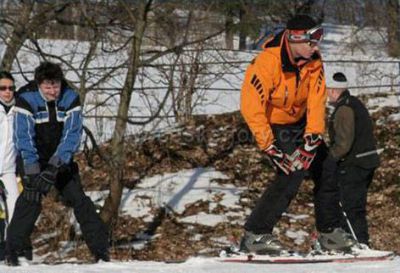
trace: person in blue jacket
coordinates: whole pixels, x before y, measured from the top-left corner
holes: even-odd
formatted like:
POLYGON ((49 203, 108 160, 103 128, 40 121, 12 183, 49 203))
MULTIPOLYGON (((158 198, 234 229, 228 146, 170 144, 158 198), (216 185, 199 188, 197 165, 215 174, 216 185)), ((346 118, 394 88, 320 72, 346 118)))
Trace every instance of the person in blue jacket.
POLYGON ((43 62, 35 69, 34 80, 19 90, 15 106, 14 133, 14 140, 21 167, 24 188, 16 203, 14 215, 7 229, 6 254, 6 263, 14 266, 19 265, 18 256, 25 250, 36 221, 40 214, 42 198, 54 187, 59 191, 66 203, 74 209, 74 213, 80 225, 85 241, 96 260, 109 261, 108 246, 108 233, 107 228, 97 213, 91 199, 85 195, 81 185, 78 166, 73 160, 73 156, 80 146, 82 130, 82 113, 79 95, 67 85, 61 67, 51 62, 43 62))

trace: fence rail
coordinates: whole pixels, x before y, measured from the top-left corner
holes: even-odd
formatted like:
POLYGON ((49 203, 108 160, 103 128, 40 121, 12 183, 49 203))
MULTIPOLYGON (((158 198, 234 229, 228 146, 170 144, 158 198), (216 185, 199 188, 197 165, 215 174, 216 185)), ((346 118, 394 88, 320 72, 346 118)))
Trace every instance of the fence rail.
MULTIPOLYGON (((361 89, 384 88, 390 88, 391 90, 398 89, 396 93, 400 94, 400 60, 339 60, 329 59, 322 62, 329 64, 365 64, 369 65, 378 64, 382 65, 398 64, 398 75, 393 74, 393 69, 391 72, 391 77, 399 77, 398 83, 388 84, 380 84, 349 86, 350 89, 361 89)), ((235 69, 241 68, 241 70, 234 71, 228 68, 224 71, 218 73, 222 75, 239 75, 243 73, 250 61, 248 60, 245 61, 241 60, 236 61, 232 60, 230 61, 214 61, 200 62, 199 65, 207 66, 222 65, 235 69)), ((215 92, 240 92, 241 89, 233 84, 229 87, 205 87, 197 86, 196 90, 215 92)), ((89 93, 98 92, 107 92, 109 96, 115 96, 123 89, 120 87, 96 87, 89 90, 89 93)), ((167 85, 163 86, 151 86, 147 85, 142 87, 134 87, 134 91, 145 91, 150 90, 154 91, 159 90, 160 92, 167 91, 168 87, 167 85)), ((143 66, 143 67, 158 68, 169 68, 175 64, 158 64, 156 63, 143 66)), ((87 115, 83 115, 87 118, 118 118, 114 115, 95 115, 89 114, 89 110, 87 115)), ((86 70, 92 72, 112 69, 112 67, 101 66, 88 68, 86 70)), ((150 118, 150 116, 129 116, 128 119, 145 119, 150 118)), ((252 54, 256 54, 260 51, 231 51, 236 54, 238 52, 252 54)), ((13 74, 33 74, 35 71, 20 71, 18 72, 13 72, 13 74)), ((185 62, 177 65, 178 68, 184 66, 190 66, 194 64, 185 62)), ((157 119, 168 118, 174 118, 173 115, 158 116, 157 119)), ((210 75, 214 73, 212 71, 200 72, 203 75, 210 75)), ((75 70, 66 68, 65 71, 67 73, 75 70)), ((178 85, 173 87, 175 88, 180 89, 184 87, 178 85)), ((120 69, 127 67, 122 65, 120 69)), ((396 97, 396 99, 400 101, 400 97, 396 97)), ((214 51, 216 49, 209 49, 214 51)))
MULTIPOLYGON (((323 60, 323 63, 351 63, 362 64, 360 63, 373 64, 375 63, 380 64, 399 64, 400 67, 400 60, 323 60)), ((199 65, 206 65, 204 66, 211 65, 246 65, 250 63, 250 59, 245 61, 220 61, 200 62, 199 65)), ((182 66, 190 66, 194 64, 192 63, 166 64, 159 64, 146 64, 141 67, 150 67, 154 68, 169 67, 173 66, 177 67, 182 66)), ((88 71, 98 71, 107 70, 113 68, 108 66, 99 66, 95 67, 89 67, 84 70, 88 71)), ((35 70, 29 70, 25 71, 17 71, 11 73, 17 75, 22 74, 33 74, 35 70)), ((79 70, 79 69, 74 70, 69 68, 65 68, 63 72, 69 72, 79 70)), ((127 65, 120 65, 119 69, 127 68, 127 65)))
MULTIPOLYGON (((350 89, 360 89, 377 88, 388 87, 392 88, 396 87, 400 87, 400 83, 398 84, 392 84, 372 85, 351 86, 347 87, 350 89)), ((196 88, 200 90, 213 91, 234 92, 239 92, 242 90, 239 88, 196 88)), ((134 90, 140 91, 147 90, 165 90, 169 87, 168 86, 164 86, 162 87, 159 86, 155 87, 147 87, 138 88, 136 87, 132 89, 134 90)), ((100 91, 104 91, 119 92, 123 89, 119 88, 100 88, 102 87, 98 88, 92 89, 92 91, 96 91, 96 90, 100 91)), ((175 88, 180 88, 180 86, 175 86, 175 88)))

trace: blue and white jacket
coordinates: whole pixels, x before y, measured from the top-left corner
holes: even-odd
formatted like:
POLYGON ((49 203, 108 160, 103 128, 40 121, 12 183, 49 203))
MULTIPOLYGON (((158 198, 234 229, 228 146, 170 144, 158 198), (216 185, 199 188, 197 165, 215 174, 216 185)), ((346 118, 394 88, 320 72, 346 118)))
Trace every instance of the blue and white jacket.
POLYGON ((23 170, 25 174, 36 174, 48 164, 59 166, 71 163, 74 153, 78 150, 82 133, 82 115, 79 95, 65 84, 62 85, 62 89, 59 98, 55 101, 47 101, 34 81, 18 90, 18 96, 14 109, 15 113, 14 124, 14 141, 18 154, 22 160, 23 166, 23 170))

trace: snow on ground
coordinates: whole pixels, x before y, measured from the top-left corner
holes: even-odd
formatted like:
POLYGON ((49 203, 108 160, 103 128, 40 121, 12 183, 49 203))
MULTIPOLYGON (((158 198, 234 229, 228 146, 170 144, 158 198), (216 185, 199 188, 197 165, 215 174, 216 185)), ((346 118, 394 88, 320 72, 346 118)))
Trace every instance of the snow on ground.
POLYGON ((389 116, 389 120, 390 119, 394 121, 400 121, 400 113, 396 113, 398 114, 393 114, 389 116))
POLYGON ((223 214, 210 214, 202 212, 198 213, 200 214, 185 217, 179 220, 180 222, 185 223, 200 223, 200 224, 213 227, 220 223, 225 222, 229 221, 228 220, 227 216, 223 214))
POLYGON ((210 258, 193 258, 183 263, 179 263, 175 264, 169 263, 134 261, 124 262, 115 262, 94 264, 78 265, 68 264, 47 266, 49 265, 35 265, 23 266, 15 268, 8 267, 4 265, 0 265, 0 272, 3 273, 95 273, 184 273, 235 273, 233 272, 247 273, 322 273, 398 273, 400 266, 400 258, 398 257, 391 261, 365 262, 345 263, 298 264, 287 265, 257 264, 222 263, 210 258))
MULTIPOLYGON (((245 217, 245 212, 239 204, 240 193, 245 189, 236 187, 232 185, 221 185, 214 181, 217 179, 227 179, 226 175, 211 168, 196 168, 198 169, 185 170, 175 173, 167 173, 150 177, 144 178, 133 190, 125 189, 122 196, 120 210, 121 215, 128 215, 138 218, 142 218, 147 222, 152 222, 154 215, 150 212, 155 208, 165 207, 179 214, 183 213, 188 205, 197 201, 210 201, 209 207, 210 211, 218 205, 235 210, 228 214, 220 215, 202 213, 181 219, 181 222, 202 224, 204 225, 213 226, 221 222, 226 222, 229 217, 245 217)), ((108 194, 107 190, 102 192, 87 192, 93 201, 101 205, 108 194)))
POLYGON ((369 99, 367 105, 368 109, 370 109, 370 112, 375 112, 384 107, 399 107, 400 109, 400 96, 398 95, 388 95, 390 96, 386 96, 371 98, 369 99))

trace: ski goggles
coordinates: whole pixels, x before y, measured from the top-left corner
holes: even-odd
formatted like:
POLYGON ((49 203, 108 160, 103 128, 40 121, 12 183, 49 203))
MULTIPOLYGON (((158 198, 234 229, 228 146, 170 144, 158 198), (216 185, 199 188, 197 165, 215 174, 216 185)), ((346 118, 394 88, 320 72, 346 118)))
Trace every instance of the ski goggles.
POLYGON ((322 40, 323 36, 323 29, 321 26, 317 26, 307 31, 301 30, 289 30, 288 35, 288 39, 290 42, 299 43, 308 42, 311 44, 317 44, 322 40))

